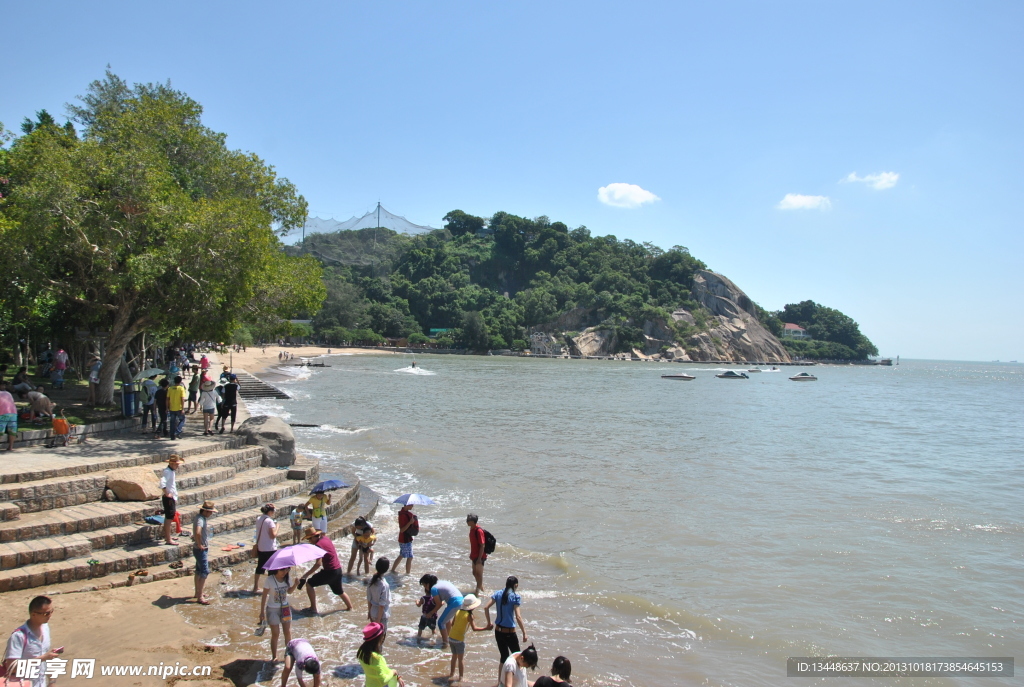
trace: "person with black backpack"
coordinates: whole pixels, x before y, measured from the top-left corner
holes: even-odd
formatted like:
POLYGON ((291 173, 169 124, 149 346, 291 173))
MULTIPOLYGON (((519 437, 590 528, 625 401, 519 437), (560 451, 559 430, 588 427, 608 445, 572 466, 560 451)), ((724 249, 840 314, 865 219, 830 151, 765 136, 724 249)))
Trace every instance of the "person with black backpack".
POLYGON ((485 594, 483 583, 483 572, 488 552, 488 545, 492 553, 494 549, 493 539, 478 523, 478 518, 477 514, 469 513, 465 522, 470 527, 469 536, 471 549, 470 556, 472 564, 472 570, 476 583, 475 594, 479 596, 485 594))
POLYGON ((398 540, 400 548, 400 552, 391 569, 391 573, 395 573, 404 557, 406 561, 405 569, 407 574, 411 574, 411 568, 413 556, 412 539, 419 534, 419 525, 417 516, 412 512, 413 504, 404 504, 398 515, 398 523, 399 527, 398 540))

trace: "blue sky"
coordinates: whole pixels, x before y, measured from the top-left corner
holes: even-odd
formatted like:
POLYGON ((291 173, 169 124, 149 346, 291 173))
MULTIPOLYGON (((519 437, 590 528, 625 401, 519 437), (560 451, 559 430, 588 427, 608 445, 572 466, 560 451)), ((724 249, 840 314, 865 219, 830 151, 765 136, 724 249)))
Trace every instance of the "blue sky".
POLYGON ((228 134, 231 147, 254 151, 299 186, 314 215, 346 219, 382 204, 414 222, 438 226, 451 208, 487 216, 499 210, 587 226, 593 232, 662 245, 684 245, 768 309, 809 298, 852 315, 884 354, 928 358, 1024 360, 1019 300, 1024 293, 1021 222, 1024 90, 1024 5, 1019 3, 875 2, 583 3, 182 2, 4 3, 5 69, 0 119, 10 130, 41 107, 57 114, 109 65, 129 82, 167 80, 205 105, 205 123, 228 134), (598 199, 603 187, 606 199, 649 200, 636 207, 614 207, 598 199), (638 187, 616 197, 614 183, 638 187))

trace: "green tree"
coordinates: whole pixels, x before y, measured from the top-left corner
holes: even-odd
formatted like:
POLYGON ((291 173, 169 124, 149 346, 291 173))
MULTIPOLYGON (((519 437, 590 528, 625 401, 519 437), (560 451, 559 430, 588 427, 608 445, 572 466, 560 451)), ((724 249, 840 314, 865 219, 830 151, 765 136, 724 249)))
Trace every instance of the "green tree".
POLYGON ((794 323, 806 329, 812 338, 818 341, 829 342, 841 345, 841 349, 833 348, 828 351, 821 350, 821 356, 815 353, 814 357, 831 358, 865 359, 869 356, 878 354, 877 349, 871 341, 860 332, 858 324, 850 317, 835 309, 820 305, 812 301, 808 300, 793 304, 787 304, 777 315, 783 322, 794 323))
POLYGON ((138 333, 155 328, 197 338, 227 340, 239 322, 287 317, 296 312, 315 312, 325 296, 320 264, 310 256, 286 257, 274 228, 283 233, 303 224, 307 205, 295 188, 255 155, 227 149, 224 136, 201 125, 201 105, 166 84, 137 84, 131 87, 108 70, 105 79, 92 83, 82 105, 70 108, 83 129, 82 138, 44 124, 14 142, 7 161, 14 187, 2 210, 15 227, 3 233, 4 263, 18 266, 18 278, 57 298, 77 305, 80 324, 108 331, 98 401, 111 403, 115 376, 125 347, 138 333))
POLYGON ((444 216, 445 228, 455 237, 469 234, 474 235, 484 227, 486 222, 483 218, 470 215, 460 210, 453 210, 444 216))
POLYGON ((481 313, 477 311, 468 311, 463 314, 462 325, 458 342, 473 350, 482 350, 488 347, 489 340, 488 333, 484 319, 481 313))

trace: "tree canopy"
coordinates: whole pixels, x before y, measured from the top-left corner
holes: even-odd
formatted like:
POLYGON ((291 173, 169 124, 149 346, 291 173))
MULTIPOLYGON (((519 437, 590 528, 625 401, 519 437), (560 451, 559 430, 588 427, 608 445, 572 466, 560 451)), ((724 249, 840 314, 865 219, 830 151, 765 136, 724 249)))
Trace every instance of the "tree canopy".
POLYGON ((278 235, 304 223, 307 204, 295 187, 254 154, 228 149, 225 136, 201 124, 202 106, 168 84, 128 84, 109 71, 103 79, 92 83, 80 106, 68 106, 82 133, 77 135, 73 126, 60 126, 42 111, 0 160, 7 190, 0 209, 0 259, 13 268, 2 297, 7 307, 33 305, 64 310, 65 323, 107 333, 106 355, 101 373, 101 400, 109 400, 122 351, 135 334, 149 330, 176 331, 192 339, 226 340, 241 322, 293 316, 297 312, 315 312, 326 295, 319 262, 310 256, 288 256, 283 252, 278 235))
POLYGON ((422 335, 432 329, 451 329, 454 342, 472 348, 525 347, 526 328, 549 322, 573 310, 588 324, 616 323, 655 312, 664 317, 677 306, 697 309, 689 294, 694 272, 705 266, 680 245, 668 250, 609 237, 593 237, 585 227, 570 230, 565 224, 542 217, 530 219, 500 211, 487 220, 455 210, 447 214, 445 229, 417 236, 403 235, 379 228, 309 236, 291 252, 315 254, 325 263, 328 299, 314 323, 319 334, 366 327, 384 336, 422 335))
POLYGON ((783 322, 796 324, 804 328, 814 341, 813 342, 784 340, 784 344, 794 353, 806 357, 822 359, 865 359, 870 356, 878 355, 878 351, 874 344, 860 332, 857 322, 840 311, 807 300, 794 304, 788 304, 775 315, 783 322))

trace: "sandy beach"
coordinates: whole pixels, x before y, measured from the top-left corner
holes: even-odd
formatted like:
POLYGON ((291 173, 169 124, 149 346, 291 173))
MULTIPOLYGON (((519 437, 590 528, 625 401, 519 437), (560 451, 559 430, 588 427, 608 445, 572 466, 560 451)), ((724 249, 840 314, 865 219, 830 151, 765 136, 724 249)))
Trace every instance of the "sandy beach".
MULTIPOLYGON (((71 663, 75 659, 96 659, 95 684, 112 685, 170 685, 187 679, 189 687, 204 687, 251 684, 262 662, 234 652, 230 646, 216 646, 206 643, 210 639, 238 629, 209 622, 190 623, 174 607, 187 603, 194 590, 191 576, 121 588, 72 593, 86 585, 82 582, 6 593, 0 613, 0 627, 4 628, 4 638, 27 619, 29 601, 38 594, 50 595, 55 611, 49 623, 53 647, 66 646, 63 658, 68 659, 68 673, 59 682, 69 680, 71 663), (195 678, 145 676, 148 666, 161 665, 210 666, 210 678, 195 678), (100 676, 100 666, 144 665, 142 677, 100 676)), ((215 591, 220 585, 222 574, 215 571, 208 580, 208 588, 215 591)))
POLYGON ((397 355, 394 351, 385 349, 325 347, 317 346, 290 346, 280 347, 275 345, 262 348, 258 346, 249 347, 243 352, 212 353, 208 356, 218 366, 227 364, 231 367, 241 369, 258 376, 266 373, 275 366, 283 364, 298 364, 300 358, 311 358, 327 355, 380 355, 384 354, 397 355), (290 353, 295 357, 289 361, 281 361, 278 356, 282 351, 290 353))

